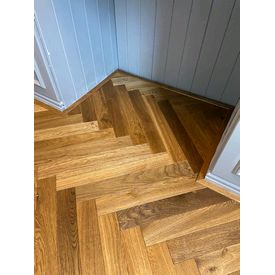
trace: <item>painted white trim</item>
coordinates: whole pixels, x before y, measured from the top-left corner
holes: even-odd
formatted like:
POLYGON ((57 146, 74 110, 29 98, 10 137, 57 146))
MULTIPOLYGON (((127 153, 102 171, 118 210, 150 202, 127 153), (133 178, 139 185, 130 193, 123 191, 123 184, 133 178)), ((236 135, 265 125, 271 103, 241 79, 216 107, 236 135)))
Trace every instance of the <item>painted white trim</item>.
POLYGON ((210 172, 206 175, 205 179, 211 183, 215 184, 216 185, 225 189, 226 190, 233 192, 238 195, 240 195, 240 187, 232 184, 228 181, 220 177, 215 175, 210 172))
POLYGON ((34 84, 44 89, 46 89, 46 86, 40 72, 39 68, 35 59, 34 60, 34 71, 36 75, 38 80, 34 79, 34 84))
POLYGON ((37 93, 38 92, 34 92, 34 98, 52 107, 61 111, 65 110, 65 106, 63 102, 61 101, 56 101, 54 100, 37 93))

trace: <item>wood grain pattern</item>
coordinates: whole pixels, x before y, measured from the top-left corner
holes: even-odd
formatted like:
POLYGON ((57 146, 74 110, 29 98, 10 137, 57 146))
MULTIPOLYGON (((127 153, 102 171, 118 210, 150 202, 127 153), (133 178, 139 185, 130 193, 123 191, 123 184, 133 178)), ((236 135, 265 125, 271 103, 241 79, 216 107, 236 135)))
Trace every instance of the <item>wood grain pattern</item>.
POLYGON ((92 199, 100 197, 111 194, 120 194, 130 192, 132 189, 135 193, 136 188, 141 189, 147 189, 159 183, 159 187, 165 186, 164 184, 169 182, 169 181, 178 177, 194 178, 194 175, 193 175, 189 165, 187 162, 175 163, 168 165, 162 165, 158 167, 139 171, 135 173, 132 173, 117 177, 112 178, 94 183, 76 187, 77 200, 85 200, 92 199))
POLYGON ((171 275, 176 275, 175 267, 172 261, 170 256, 169 251, 165 242, 157 244, 147 247, 147 251, 152 271, 154 275, 164 274, 171 275))
POLYGON ((125 260, 127 261, 128 269, 130 274, 148 274, 148 275, 152 274, 152 273, 146 249, 142 235, 139 227, 135 227, 137 228, 132 228, 121 232, 121 236, 123 243, 125 251, 125 260))
POLYGON ((157 243, 169 240, 204 229, 212 227, 222 223, 233 221, 239 219, 239 204, 233 201, 228 201, 223 203, 222 203, 181 214, 172 216, 167 218, 158 220, 143 226, 141 226, 143 235, 147 246, 157 243))
POLYGON ((108 214, 98 218, 99 224, 100 234, 103 252, 104 261, 106 274, 111 275, 130 274, 127 267, 125 251, 123 247, 123 241, 122 241, 116 216, 115 214, 108 214))
POLYGON ((185 155, 188 161, 194 172, 194 173, 198 173, 202 165, 203 161, 193 142, 189 136, 183 125, 180 122, 176 114, 168 101, 161 101, 157 104, 159 104, 160 108, 164 115, 177 141, 185 155))
POLYGON ((80 109, 83 119, 84 122, 92 121, 96 121, 97 119, 95 111, 95 106, 94 108, 93 102, 91 97, 87 97, 80 105, 80 109))
POLYGON ((57 223, 58 251, 60 270, 60 274, 81 274, 81 267, 79 251, 79 247, 78 232, 77 221, 76 202, 75 195, 75 191, 72 187, 72 189, 68 189, 57 192, 57 223))
POLYGON ((201 275, 196 263, 194 259, 190 259, 185 261, 174 265, 175 269, 175 274, 178 275, 201 275))
POLYGON ((241 221, 237 220, 232 222, 222 224, 206 229, 193 233, 171 240, 167 242, 170 253, 174 263, 182 262, 182 261, 198 257, 205 254, 236 244, 240 242, 240 222, 241 221))
POLYGON ((143 129, 147 140, 150 146, 153 153, 157 153, 166 151, 165 150, 165 148, 156 128, 149 114, 148 113, 147 108, 145 104, 139 91, 138 90, 134 90, 129 94, 132 101, 132 103, 141 123, 143 129))
POLYGON ((141 225, 145 225, 157 220, 169 217, 175 215, 184 213, 219 203, 221 203, 229 200, 229 199, 214 192, 208 189, 203 189, 195 192, 190 192, 182 195, 176 196, 171 197, 166 199, 156 201, 124 210, 117 213, 118 218, 121 229, 126 229, 134 226, 141 225))
POLYGON ((218 275, 223 274, 229 274, 233 272, 241 270, 240 269, 240 246, 241 245, 237 244, 236 245, 230 246, 211 253, 204 255, 200 257, 196 260, 198 267, 200 271, 201 275, 212 274, 218 275))
POLYGON ((126 126, 134 144, 141 144, 146 143, 146 138, 143 130, 137 115, 131 102, 130 98, 126 89, 125 86, 117 86, 116 89, 116 93, 118 94, 119 102, 122 112, 123 119, 125 120, 126 124, 126 126))
POLYGON ((91 200, 89 201, 77 202, 77 219, 78 223, 79 245, 80 255, 81 261, 82 273, 86 275, 92 274, 99 275, 105 275, 105 269, 99 229, 95 201, 91 200))
POLYGON ((57 226, 56 219, 57 221, 56 212, 56 194, 55 177, 51 177, 37 182, 37 194, 35 206, 35 217, 34 228, 35 232, 34 245, 35 260, 34 267, 35 274, 51 274, 55 275, 59 274, 59 269, 57 253, 57 226))

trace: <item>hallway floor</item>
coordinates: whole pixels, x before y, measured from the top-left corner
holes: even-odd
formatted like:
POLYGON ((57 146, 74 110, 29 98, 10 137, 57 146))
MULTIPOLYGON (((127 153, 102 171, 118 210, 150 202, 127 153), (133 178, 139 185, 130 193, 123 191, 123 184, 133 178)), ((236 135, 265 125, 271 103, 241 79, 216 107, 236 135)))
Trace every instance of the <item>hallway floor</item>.
POLYGON ((116 72, 111 79, 68 112, 62 113, 35 101, 34 111, 35 187, 35 274, 97 274, 101 275, 148 274, 160 275, 173 274, 226 274, 239 274, 240 247, 239 242, 239 203, 215 192, 196 182, 204 175, 231 114, 231 109, 200 100, 188 95, 183 95, 155 83, 143 80, 121 72, 116 72))

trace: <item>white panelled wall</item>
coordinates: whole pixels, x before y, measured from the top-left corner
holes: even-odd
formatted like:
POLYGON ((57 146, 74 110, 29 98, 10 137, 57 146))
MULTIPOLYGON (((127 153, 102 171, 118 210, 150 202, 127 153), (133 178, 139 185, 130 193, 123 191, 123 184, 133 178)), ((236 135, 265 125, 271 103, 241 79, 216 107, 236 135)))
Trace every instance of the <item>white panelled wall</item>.
POLYGON ((240 0, 129 0, 115 0, 115 5, 118 51, 119 69, 156 81, 203 96, 230 104, 235 106, 239 98, 239 59, 240 43, 239 20, 240 0))
POLYGON ((239 20, 240 0, 234 0, 35 0, 35 14, 41 38, 49 55, 50 65, 57 86, 66 107, 68 107, 118 68, 130 73, 229 104, 236 105, 239 97, 240 67, 239 20))

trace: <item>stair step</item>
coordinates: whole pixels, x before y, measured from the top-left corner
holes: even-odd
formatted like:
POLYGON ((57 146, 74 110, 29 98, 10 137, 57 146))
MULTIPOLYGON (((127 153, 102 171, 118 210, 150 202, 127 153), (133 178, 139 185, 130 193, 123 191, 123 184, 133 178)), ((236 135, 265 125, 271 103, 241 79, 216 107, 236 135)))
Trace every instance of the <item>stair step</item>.
POLYGON ((35 142, 53 139, 64 137, 71 136, 78 134, 94 132, 99 130, 97 121, 93 121, 91 122, 86 122, 78 123, 71 125, 67 125, 48 129, 38 130, 34 132, 34 140, 35 142))
POLYGON ((81 157, 77 156, 70 156, 55 160, 51 162, 42 164, 38 168, 38 174, 39 178, 49 177, 50 175, 63 174, 63 173, 67 176, 73 176, 78 174, 92 171, 100 169, 103 167, 108 167, 111 163, 112 165, 116 163, 132 157, 141 157, 150 153, 149 145, 145 144, 140 146, 132 146, 124 147, 109 151, 100 152, 96 154, 85 155, 81 157))
POLYGON ((108 151, 129 146, 131 146, 132 142, 129 136, 114 138, 108 138, 101 140, 89 141, 75 144, 51 150, 40 152, 35 152, 35 164, 40 164, 52 162, 58 159, 62 159, 70 157, 79 157, 86 156, 92 154, 96 154, 101 152, 108 151))
MULTIPOLYGON (((57 175, 57 190, 63 189, 74 186, 74 187, 78 186, 97 182, 121 176, 126 174, 138 172, 144 170, 151 168, 155 168, 161 166, 172 164, 172 161, 170 157, 167 153, 162 153, 156 154, 148 153, 144 152, 139 152, 132 156, 124 156, 122 159, 119 155, 117 159, 113 159, 109 161, 104 160, 100 161, 92 166, 85 166, 81 169, 77 168, 68 172, 68 171, 58 174, 57 175)), ((134 147, 143 146, 145 145, 137 145, 134 147)), ((148 146, 145 150, 150 150, 148 146)))

